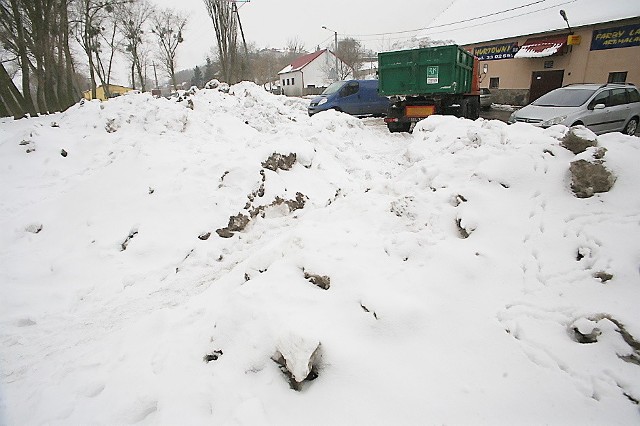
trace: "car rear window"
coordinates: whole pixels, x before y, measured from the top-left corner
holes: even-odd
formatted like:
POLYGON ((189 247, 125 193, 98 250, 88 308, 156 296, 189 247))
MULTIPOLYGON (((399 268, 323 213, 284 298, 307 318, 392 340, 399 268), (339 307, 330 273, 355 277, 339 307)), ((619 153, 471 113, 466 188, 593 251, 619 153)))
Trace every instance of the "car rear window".
POLYGON ((592 96, 596 89, 568 89, 562 88, 551 91, 537 99, 531 104, 539 106, 568 107, 576 107, 582 105, 592 96))
POLYGON ((629 88, 628 90, 627 88, 629 98, 629 102, 632 103, 636 102, 640 102, 640 94, 637 89, 633 88, 629 88))

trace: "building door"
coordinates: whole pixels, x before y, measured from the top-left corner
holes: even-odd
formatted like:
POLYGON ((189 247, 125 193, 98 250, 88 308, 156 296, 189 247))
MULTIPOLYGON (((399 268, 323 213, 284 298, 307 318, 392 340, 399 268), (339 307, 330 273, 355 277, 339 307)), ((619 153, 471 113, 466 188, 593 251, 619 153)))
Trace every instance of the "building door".
POLYGON ((564 70, 555 70, 551 71, 533 71, 529 95, 529 103, 552 90, 561 87, 563 82, 564 70))

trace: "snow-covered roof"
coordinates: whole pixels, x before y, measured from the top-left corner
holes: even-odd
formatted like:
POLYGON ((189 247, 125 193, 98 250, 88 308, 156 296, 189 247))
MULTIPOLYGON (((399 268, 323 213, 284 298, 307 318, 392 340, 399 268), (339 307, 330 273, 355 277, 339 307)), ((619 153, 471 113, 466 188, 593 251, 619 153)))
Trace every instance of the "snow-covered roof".
POLYGON ((570 26, 575 27, 613 21, 640 16, 640 3, 636 0, 624 0, 612 1, 605 4, 600 0, 555 0, 521 1, 514 5, 513 0, 493 0, 482 2, 474 0, 456 0, 420 33, 420 37, 428 37, 435 40, 452 40, 459 44, 468 44, 567 29, 567 24, 560 14, 560 10, 565 10, 570 26))
POLYGON ((323 49, 312 53, 301 56, 297 58, 290 64, 281 70, 278 74, 282 74, 297 71, 303 68, 317 58, 327 51, 327 49, 323 49))

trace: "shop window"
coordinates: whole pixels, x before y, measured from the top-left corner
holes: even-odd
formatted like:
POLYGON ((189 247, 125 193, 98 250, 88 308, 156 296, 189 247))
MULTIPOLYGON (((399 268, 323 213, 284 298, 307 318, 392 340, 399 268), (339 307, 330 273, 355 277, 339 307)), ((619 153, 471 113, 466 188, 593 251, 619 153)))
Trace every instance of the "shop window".
POLYGON ((491 77, 490 80, 489 84, 489 88, 495 89, 499 88, 499 77, 491 77))
POLYGON ((627 75, 627 71, 623 71, 625 72, 610 72, 608 78, 608 83, 625 83, 626 81, 627 75))
POLYGON ((291 85, 295 85, 295 78, 292 78, 291 81, 291 85))

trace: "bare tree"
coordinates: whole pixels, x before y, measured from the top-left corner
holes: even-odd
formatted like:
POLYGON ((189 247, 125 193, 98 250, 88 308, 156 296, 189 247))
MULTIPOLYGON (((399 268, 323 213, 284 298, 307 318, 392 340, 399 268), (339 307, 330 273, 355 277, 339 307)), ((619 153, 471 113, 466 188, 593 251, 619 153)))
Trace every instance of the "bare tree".
POLYGON ((105 90, 105 96, 109 97, 109 85, 116 41, 116 23, 112 15, 115 8, 128 2, 128 0, 72 0, 75 5, 74 10, 75 14, 74 19, 76 39, 81 46, 87 57, 91 83, 92 98, 96 98, 96 74, 105 90), (110 57, 105 68, 102 57, 103 52, 110 57))
POLYGON ((183 42, 182 33, 187 23, 187 18, 183 15, 170 9, 164 9, 157 12, 152 15, 152 31, 156 36, 160 47, 159 54, 161 63, 171 80, 174 90, 177 90, 177 84, 175 75, 176 71, 176 53, 178 45, 183 42))
POLYGON ((336 64, 334 53, 327 48, 328 55, 325 63, 321 67, 322 72, 326 75, 327 82, 332 81, 337 81, 344 80, 348 78, 353 78, 354 72, 352 68, 347 64, 338 56, 338 60, 336 64))
POLYGON ((287 48, 286 46, 287 54, 296 57, 294 56, 298 56, 302 53, 305 52, 305 45, 297 36, 292 38, 287 39, 287 48))
POLYGON ((251 60, 251 68, 253 72, 254 82, 264 86, 266 90, 266 84, 277 80, 277 73, 287 64, 283 64, 282 54, 279 55, 270 50, 266 49, 262 51, 253 51, 250 56, 251 60))
POLYGON ((0 5, 0 41, 4 49, 14 56, 13 60, 19 65, 22 76, 22 92, 18 91, 3 65, 0 71, 0 101, 2 114, 20 117, 27 113, 32 114, 64 110, 75 102, 80 95, 74 80, 75 71, 69 47, 68 32, 68 0, 31 1, 27 0, 1 0, 0 5), (35 90, 35 98, 31 91, 35 90))
POLYGON ((336 54, 345 66, 338 66, 343 69, 339 71, 339 74, 343 74, 348 71, 352 71, 354 78, 358 78, 358 71, 362 68, 363 62, 364 50, 358 41, 352 38, 346 38, 339 41, 336 54))
POLYGON ((132 88, 136 90, 136 77, 140 83, 142 91, 146 91, 146 85, 144 73, 145 58, 147 51, 144 47, 145 42, 144 35, 144 28, 153 13, 153 9, 150 3, 146 0, 135 0, 118 8, 116 15, 122 33, 125 39, 125 47, 124 52, 131 64, 131 80, 132 88))
POLYGON ((204 76, 204 81, 205 83, 215 78, 216 72, 215 68, 216 66, 211 58, 212 57, 207 56, 206 58, 206 62, 204 76))
POLYGON ((10 9, 6 2, 0 3, 0 22, 2 26, 0 30, 0 42, 9 49, 12 45, 16 58, 20 64, 22 75, 22 79, 23 97, 20 103, 23 112, 28 112, 34 115, 36 111, 30 92, 30 75, 27 40, 25 32, 23 12, 20 3, 15 0, 11 0, 11 4, 10 9))
POLYGON ((218 48, 218 57, 221 69, 223 79, 230 83, 236 83, 234 72, 237 65, 237 31, 238 27, 237 16, 231 3, 225 0, 203 0, 215 29, 218 48))

